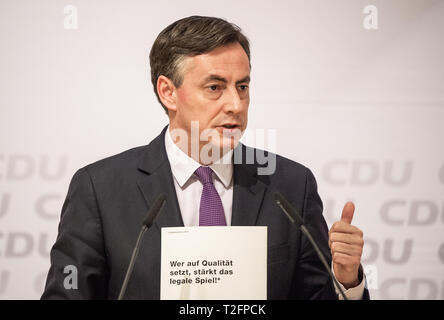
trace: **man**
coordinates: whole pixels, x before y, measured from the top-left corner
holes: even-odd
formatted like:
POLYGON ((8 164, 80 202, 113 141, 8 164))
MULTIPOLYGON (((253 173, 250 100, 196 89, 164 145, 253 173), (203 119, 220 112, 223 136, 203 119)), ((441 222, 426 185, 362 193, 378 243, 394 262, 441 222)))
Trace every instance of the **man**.
POLYGON ((141 223, 147 210, 160 193, 167 194, 166 204, 145 235, 126 293, 126 299, 160 299, 160 231, 162 227, 218 225, 259 225, 268 227, 267 294, 269 299, 338 299, 338 294, 311 245, 295 226, 290 223, 273 200, 273 193, 278 190, 297 208, 327 257, 336 278, 343 286, 348 298, 359 299, 368 297, 360 261, 363 245, 362 231, 350 224, 355 210, 350 202, 344 208, 341 221, 335 223, 329 233, 322 212, 322 203, 318 195, 315 178, 309 169, 288 159, 274 155, 274 171, 268 174, 258 174, 263 166, 256 161, 248 162, 246 156, 257 151, 238 143, 241 134, 246 128, 249 102, 250 52, 248 40, 236 26, 218 18, 193 16, 175 22, 161 32, 153 45, 150 55, 152 81, 156 95, 168 115, 169 125, 149 145, 136 148, 89 165, 77 171, 73 178, 63 207, 57 240, 51 251, 51 263, 43 299, 71 298, 76 299, 117 299, 141 223), (65 289, 65 266, 76 266, 78 284, 77 289, 65 289))

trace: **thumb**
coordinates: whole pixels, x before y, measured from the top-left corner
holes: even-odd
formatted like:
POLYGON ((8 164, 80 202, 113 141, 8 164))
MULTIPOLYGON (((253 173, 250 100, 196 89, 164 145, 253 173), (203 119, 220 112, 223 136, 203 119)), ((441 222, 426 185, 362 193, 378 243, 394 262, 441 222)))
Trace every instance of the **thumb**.
POLYGON ((353 203, 354 202, 347 202, 344 207, 342 213, 341 217, 341 221, 348 222, 346 223, 351 224, 353 218, 355 207, 353 203))

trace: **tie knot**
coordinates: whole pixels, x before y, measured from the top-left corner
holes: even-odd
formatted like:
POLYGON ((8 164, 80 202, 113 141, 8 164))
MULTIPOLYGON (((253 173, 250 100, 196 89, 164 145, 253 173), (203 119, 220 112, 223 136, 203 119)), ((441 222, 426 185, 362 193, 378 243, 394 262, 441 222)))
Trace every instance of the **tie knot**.
POLYGON ((203 166, 201 166, 194 172, 195 174, 202 184, 206 184, 210 183, 213 184, 212 177, 212 169, 209 167, 203 166))

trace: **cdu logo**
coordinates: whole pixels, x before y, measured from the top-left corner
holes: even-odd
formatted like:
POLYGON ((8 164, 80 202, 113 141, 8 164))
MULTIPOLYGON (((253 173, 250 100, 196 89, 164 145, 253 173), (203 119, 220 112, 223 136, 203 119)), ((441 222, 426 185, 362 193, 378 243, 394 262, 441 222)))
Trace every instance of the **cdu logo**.
POLYGON ((350 160, 352 161, 338 159, 329 162, 323 167, 322 174, 323 179, 328 183, 332 185, 342 186, 346 185, 357 186, 371 186, 376 184, 381 180, 385 185, 398 187, 407 185, 411 180, 413 169, 413 161, 407 161, 401 165, 402 164, 395 164, 394 160, 389 160, 381 164, 376 161, 368 160, 350 160))

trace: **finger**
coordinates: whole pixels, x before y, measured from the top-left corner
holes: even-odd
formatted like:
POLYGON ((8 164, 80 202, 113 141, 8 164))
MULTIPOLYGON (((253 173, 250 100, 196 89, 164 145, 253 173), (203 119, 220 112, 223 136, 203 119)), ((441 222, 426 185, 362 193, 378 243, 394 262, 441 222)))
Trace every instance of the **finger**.
POLYGON ((329 244, 330 248, 333 242, 340 242, 348 244, 362 246, 364 245, 364 241, 362 237, 360 235, 356 234, 350 234, 334 232, 330 234, 329 239, 329 244))
POLYGON ((333 262, 344 266, 356 266, 360 264, 360 257, 347 255, 342 253, 334 253, 332 256, 332 258, 333 262))
POLYGON ((354 202, 347 202, 344 207, 342 213, 341 217, 341 221, 343 221, 349 224, 351 224, 353 218, 355 207, 353 203, 354 202))
POLYGON ((340 253, 345 254, 351 256, 359 256, 359 258, 362 254, 362 247, 358 245, 351 245, 346 243, 338 242, 333 242, 331 245, 331 252, 333 256, 336 253, 340 253))
POLYGON ((334 223, 331 228, 329 232, 329 233, 336 232, 344 233, 357 234, 362 234, 362 232, 358 227, 354 226, 342 221, 337 221, 339 222, 334 223))

